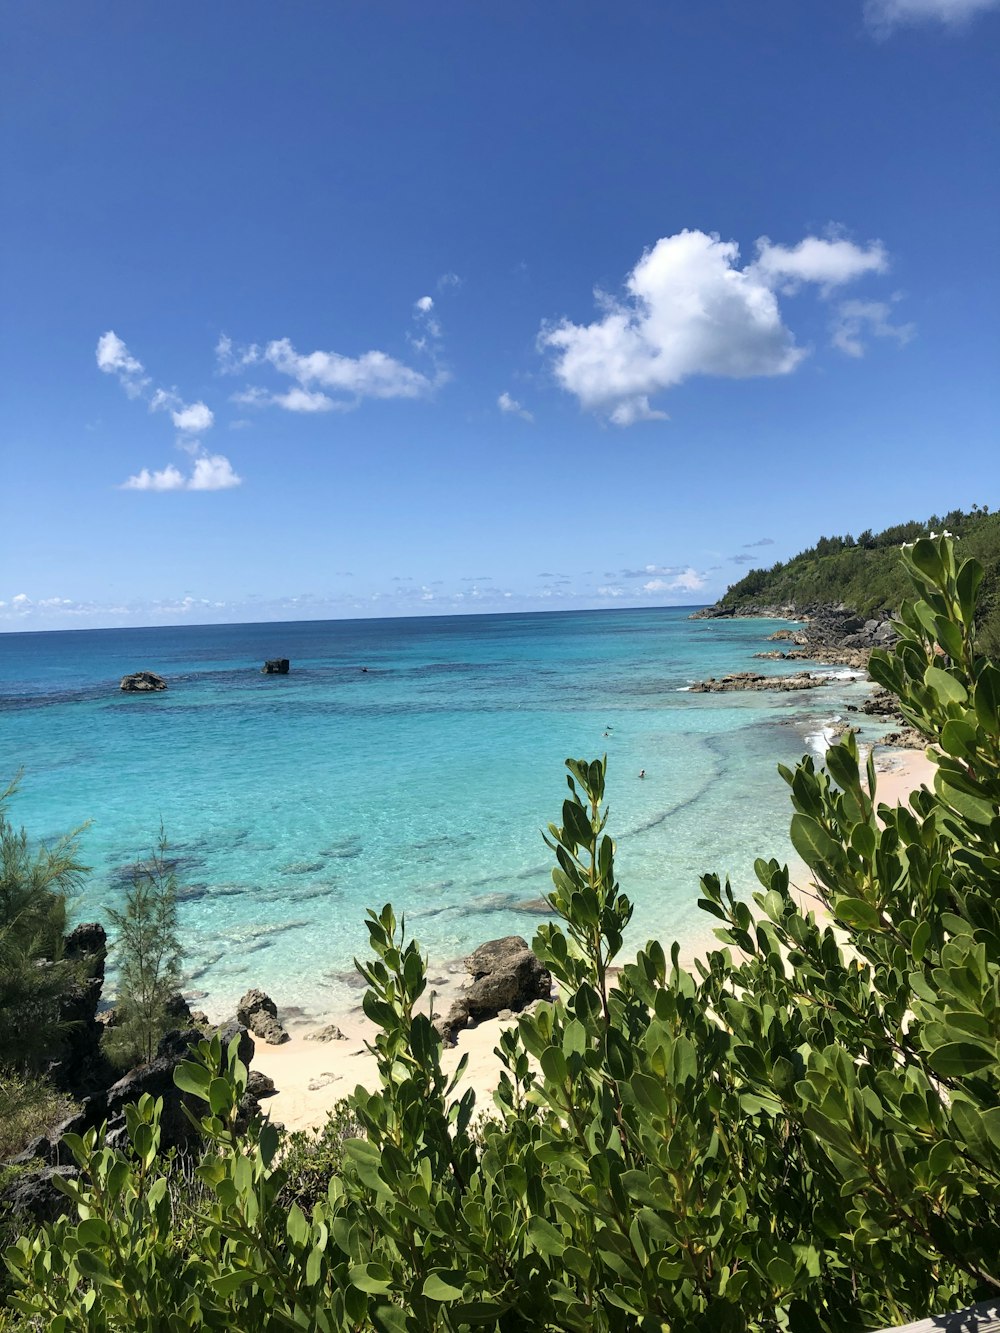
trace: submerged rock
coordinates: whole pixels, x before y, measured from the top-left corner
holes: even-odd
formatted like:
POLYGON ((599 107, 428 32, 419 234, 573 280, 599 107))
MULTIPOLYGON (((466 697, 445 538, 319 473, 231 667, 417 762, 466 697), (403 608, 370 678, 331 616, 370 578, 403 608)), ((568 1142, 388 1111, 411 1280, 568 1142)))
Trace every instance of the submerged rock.
POLYGON ((141 671, 125 675, 121 680, 120 689, 126 692, 149 692, 166 690, 168 687, 166 682, 161 676, 149 671, 141 671))
POLYGON ((289 674, 290 664, 289 659, 281 659, 272 659, 266 660, 262 668, 262 674, 289 674))

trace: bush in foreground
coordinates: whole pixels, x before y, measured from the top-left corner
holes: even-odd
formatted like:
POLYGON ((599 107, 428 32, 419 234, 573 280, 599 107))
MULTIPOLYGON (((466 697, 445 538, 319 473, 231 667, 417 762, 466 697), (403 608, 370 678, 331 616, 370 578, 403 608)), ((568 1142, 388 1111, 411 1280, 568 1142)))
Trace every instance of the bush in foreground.
POLYGON ((237 1140, 234 1114, 247 1075, 234 1054, 207 1042, 176 1078, 204 1102, 203 1201, 182 1217, 169 1192, 158 1147, 157 1107, 147 1098, 129 1113, 130 1154, 103 1148, 95 1135, 73 1142, 84 1179, 65 1187, 77 1214, 22 1240, 6 1257, 19 1285, 16 1310, 53 1328, 266 1328, 416 1330, 842 1330, 881 1327, 998 1292, 1000 1280, 1000 670, 975 653, 974 610, 980 571, 945 542, 918 541, 907 561, 921 598, 901 607, 902 638, 891 654, 874 654, 871 674, 897 692, 909 720, 939 745, 934 789, 917 792, 905 808, 876 807, 874 766, 862 775, 853 736, 832 748, 822 769, 808 759, 786 773, 794 808, 792 836, 837 929, 801 909, 778 862, 757 861, 756 913, 713 875, 702 880, 704 908, 719 920, 723 945, 689 974, 654 941, 618 972, 611 969, 632 911, 614 876, 614 844, 605 831, 603 762, 568 761, 570 794, 548 836, 558 861, 551 900, 563 923, 542 927, 533 946, 561 984, 561 999, 521 1018, 500 1040, 506 1071, 495 1098, 497 1118, 473 1131, 474 1096, 442 1073, 440 1040, 425 1009, 425 962, 388 907, 371 917, 365 1010, 376 1025, 381 1088, 349 1099, 362 1135, 345 1141, 343 1165, 309 1213, 280 1205, 289 1185, 276 1130, 264 1123, 237 1140))

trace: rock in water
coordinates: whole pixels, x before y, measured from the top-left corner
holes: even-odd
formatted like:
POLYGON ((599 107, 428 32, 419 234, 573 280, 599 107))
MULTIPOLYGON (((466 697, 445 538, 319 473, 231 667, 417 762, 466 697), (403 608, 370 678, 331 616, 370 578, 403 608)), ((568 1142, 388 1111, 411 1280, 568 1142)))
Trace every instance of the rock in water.
POLYGON ((237 1006, 237 1020, 254 1034, 269 1044, 281 1044, 289 1040, 289 1035, 278 1020, 277 1006, 267 994, 258 988, 253 988, 244 995, 237 1006))
POLYGON ((290 663, 289 659, 271 659, 264 662, 262 669, 262 674, 289 674, 290 663))
POLYGON ((163 678, 155 673, 148 671, 141 671, 126 675, 121 679, 120 690, 127 692, 149 692, 167 690, 167 683, 163 678))

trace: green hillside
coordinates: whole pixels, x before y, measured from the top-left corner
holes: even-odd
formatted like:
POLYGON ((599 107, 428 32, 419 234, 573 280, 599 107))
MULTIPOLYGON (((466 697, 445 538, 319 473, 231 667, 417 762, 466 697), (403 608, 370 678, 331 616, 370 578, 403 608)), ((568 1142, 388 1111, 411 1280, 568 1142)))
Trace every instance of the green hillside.
POLYGON ((718 604, 722 607, 789 605, 803 608, 822 603, 842 603, 863 614, 895 610, 909 589, 899 556, 901 544, 945 529, 960 539, 960 555, 976 557, 986 571, 980 602, 980 631, 989 652, 1000 648, 1000 514, 976 505, 967 513, 957 509, 941 517, 933 514, 926 522, 910 521, 894 525, 881 532, 820 538, 815 546, 771 567, 750 570, 744 578, 730 586, 718 604))

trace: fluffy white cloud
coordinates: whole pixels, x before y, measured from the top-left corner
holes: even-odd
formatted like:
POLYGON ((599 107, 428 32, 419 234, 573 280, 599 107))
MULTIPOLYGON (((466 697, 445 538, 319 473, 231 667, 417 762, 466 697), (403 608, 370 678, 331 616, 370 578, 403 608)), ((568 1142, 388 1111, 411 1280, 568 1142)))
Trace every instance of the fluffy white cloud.
POLYGON ((187 488, 191 490, 213 491, 232 488, 242 484, 242 479, 234 471, 228 459, 221 455, 206 455, 197 459, 187 488))
POLYGON ((520 402, 513 398, 506 390, 497 398, 497 405, 502 413, 517 416, 528 422, 534 422, 533 414, 522 406, 520 402))
POLYGON ((210 408, 201 400, 193 404, 187 405, 172 413, 173 424, 179 430, 185 433, 201 433, 211 428, 214 421, 214 416, 210 408))
POLYGON ((849 300, 839 305, 831 336, 832 343, 847 355, 857 358, 863 356, 865 348, 863 335, 895 339, 901 347, 913 339, 917 328, 913 323, 893 324, 890 318, 893 306, 888 302, 849 300))
POLYGON ((148 377, 145 377, 143 364, 129 352, 125 343, 110 329, 99 337, 96 350, 96 358, 99 369, 105 373, 116 375, 130 397, 138 397, 149 383, 148 377))
POLYGON ((221 455, 204 455, 195 459, 191 475, 187 478, 173 463, 158 472, 144 469, 124 482, 121 488, 145 491, 212 491, 230 488, 241 485, 242 479, 234 471, 228 459, 221 455))
POLYGON ((214 415, 209 407, 200 400, 192 404, 185 404, 176 391, 157 388, 150 399, 149 408, 151 412, 165 410, 170 412, 174 426, 184 434, 199 434, 211 428, 214 422, 214 415))
POLYGON ((864 10, 866 21, 873 30, 884 35, 897 26, 926 22, 938 22, 951 26, 961 26, 981 13, 1000 7, 1000 0, 866 0, 864 10))
POLYGON ((775 245, 765 237, 758 239, 756 268, 770 287, 779 286, 788 292, 804 282, 817 283, 826 291, 870 272, 884 273, 888 266, 888 257, 881 242, 873 241, 863 248, 844 238, 825 239, 808 236, 794 246, 775 245))
POLYGON ((664 418, 666 414, 650 404, 650 397, 697 375, 739 378, 790 374, 806 355, 783 320, 776 293, 792 291, 804 283, 817 284, 823 293, 865 274, 883 272, 888 261, 880 241, 860 247, 845 239, 809 237, 789 248, 761 238, 755 261, 740 268, 738 244, 698 230, 687 230, 661 239, 645 253, 627 277, 623 298, 595 292, 602 317, 583 326, 566 319, 543 327, 538 340, 540 349, 552 353, 555 379, 585 407, 603 414, 617 426, 664 418))
POLYGON ((130 489, 146 491, 162 491, 181 490, 186 488, 186 478, 175 465, 171 464, 161 470, 153 471, 143 468, 139 473, 129 477, 122 485, 121 489, 130 489))
POLYGON ((418 312, 426 314, 430 312, 434 306, 433 297, 426 295, 415 301, 415 307, 418 312))

